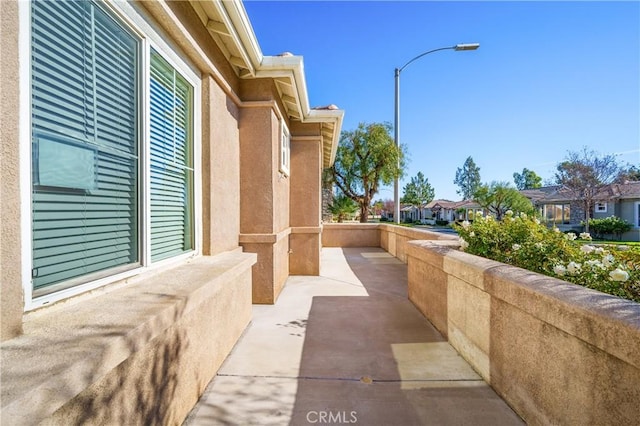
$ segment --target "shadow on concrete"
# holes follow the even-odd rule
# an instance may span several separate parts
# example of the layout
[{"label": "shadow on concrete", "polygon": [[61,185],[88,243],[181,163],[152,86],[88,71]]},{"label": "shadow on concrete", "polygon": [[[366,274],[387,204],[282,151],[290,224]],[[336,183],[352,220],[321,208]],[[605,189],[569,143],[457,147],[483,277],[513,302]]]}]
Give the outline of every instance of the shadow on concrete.
[{"label": "shadow on concrete", "polygon": [[297,390],[290,425],[314,424],[425,425],[471,424],[476,425],[521,424],[520,420],[495,393],[468,365],[425,318],[418,311],[407,298],[407,266],[382,250],[377,248],[344,248],[343,252],[350,267],[366,289],[370,296],[314,296],[307,325]]}]

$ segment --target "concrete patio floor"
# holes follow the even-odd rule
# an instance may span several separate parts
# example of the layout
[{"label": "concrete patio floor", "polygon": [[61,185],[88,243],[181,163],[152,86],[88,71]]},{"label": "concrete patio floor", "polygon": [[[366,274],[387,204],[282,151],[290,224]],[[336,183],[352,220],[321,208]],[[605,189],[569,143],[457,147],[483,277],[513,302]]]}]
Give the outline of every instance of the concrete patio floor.
[{"label": "concrete patio floor", "polygon": [[417,310],[407,298],[407,267],[380,248],[322,248],[322,272],[319,277],[293,276],[289,278],[283,291],[275,305],[253,305],[253,320],[185,422],[189,426],[230,425],[294,425],[317,424],[407,425],[510,425],[524,423],[480,377]]}]

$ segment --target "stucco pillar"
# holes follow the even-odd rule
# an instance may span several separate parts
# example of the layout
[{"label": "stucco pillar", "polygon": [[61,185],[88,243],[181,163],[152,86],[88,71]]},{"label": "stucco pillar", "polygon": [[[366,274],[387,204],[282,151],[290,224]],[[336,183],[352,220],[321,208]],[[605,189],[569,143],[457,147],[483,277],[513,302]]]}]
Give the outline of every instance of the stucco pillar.
[{"label": "stucco pillar", "polygon": [[291,225],[289,270],[292,275],[319,275],[320,267],[322,200],[321,174],[322,170],[322,147],[321,136],[293,136],[291,146],[291,178],[290,221]]},{"label": "stucco pillar", "polygon": [[228,97],[209,75],[203,79],[202,139],[203,219],[203,254],[213,255],[238,248],[240,230],[240,154],[238,122],[239,118],[239,109]]},{"label": "stucco pillar", "polygon": [[289,273],[289,178],[279,170],[279,155],[281,122],[275,111],[273,102],[256,101],[244,103],[240,114],[240,243],[245,251],[258,254],[257,264],[253,268],[253,303],[262,304],[271,304],[275,302],[284,285]]},{"label": "stucco pillar", "polygon": [[2,98],[1,105],[0,137],[1,141],[0,170],[0,221],[1,226],[0,247],[0,340],[7,340],[22,333],[23,293],[22,289],[21,260],[20,191],[19,124],[19,90],[20,86],[18,33],[19,27],[19,3],[13,0],[0,2],[0,30],[2,45],[0,56],[1,94]]}]

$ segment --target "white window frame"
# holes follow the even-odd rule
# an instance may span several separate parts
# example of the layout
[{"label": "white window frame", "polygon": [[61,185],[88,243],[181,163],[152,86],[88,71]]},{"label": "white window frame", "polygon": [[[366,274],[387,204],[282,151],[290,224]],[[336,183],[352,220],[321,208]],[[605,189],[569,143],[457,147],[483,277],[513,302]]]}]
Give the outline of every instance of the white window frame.
[{"label": "white window frame", "polygon": [[[20,30],[19,34],[20,76],[20,131],[19,136],[20,172],[22,263],[22,282],[24,294],[24,310],[29,311],[139,274],[146,271],[166,269],[177,263],[201,254],[202,236],[201,218],[202,214],[201,157],[201,119],[202,113],[201,90],[201,76],[197,69],[180,56],[164,38],[145,19],[139,12],[126,2],[100,3],[103,8],[140,39],[141,48],[140,53],[140,99],[142,112],[139,119],[141,139],[139,173],[140,189],[140,204],[143,211],[137,239],[141,245],[140,266],[102,278],[45,295],[34,297],[31,277],[32,261],[32,220],[31,201],[32,185],[31,162],[31,14],[31,2],[19,2]],[[183,254],[151,263],[150,256],[150,190],[150,148],[149,144],[150,128],[150,96],[149,92],[150,76],[150,53],[152,48],[177,70],[193,87],[193,121],[192,125],[193,145],[193,234],[194,249]]]},{"label": "white window frame", "polygon": [[606,213],[608,208],[608,203],[606,202],[596,202],[594,206],[594,212],[599,213]]},{"label": "white window frame", "polygon": [[281,130],[280,128],[279,168],[280,172],[286,176],[290,176],[290,162],[291,140],[291,136],[289,130],[286,125],[284,119],[282,119]]}]

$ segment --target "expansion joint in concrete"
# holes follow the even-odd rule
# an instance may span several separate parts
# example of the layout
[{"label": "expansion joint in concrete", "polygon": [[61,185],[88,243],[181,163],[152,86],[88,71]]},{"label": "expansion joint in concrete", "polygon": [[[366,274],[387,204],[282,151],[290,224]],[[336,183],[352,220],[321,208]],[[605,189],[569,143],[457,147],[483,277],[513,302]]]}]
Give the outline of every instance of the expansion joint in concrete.
[{"label": "expansion joint in concrete", "polygon": [[431,382],[484,382],[482,378],[476,379],[469,378],[453,379],[440,378],[420,379],[374,379],[367,376],[363,376],[358,378],[350,377],[331,377],[309,376],[292,376],[270,375],[254,375],[232,374],[226,374],[218,373],[217,377],[231,377],[246,378],[269,379],[280,379],[303,380],[339,381],[354,382],[361,382],[366,384],[377,383],[408,383]]}]

